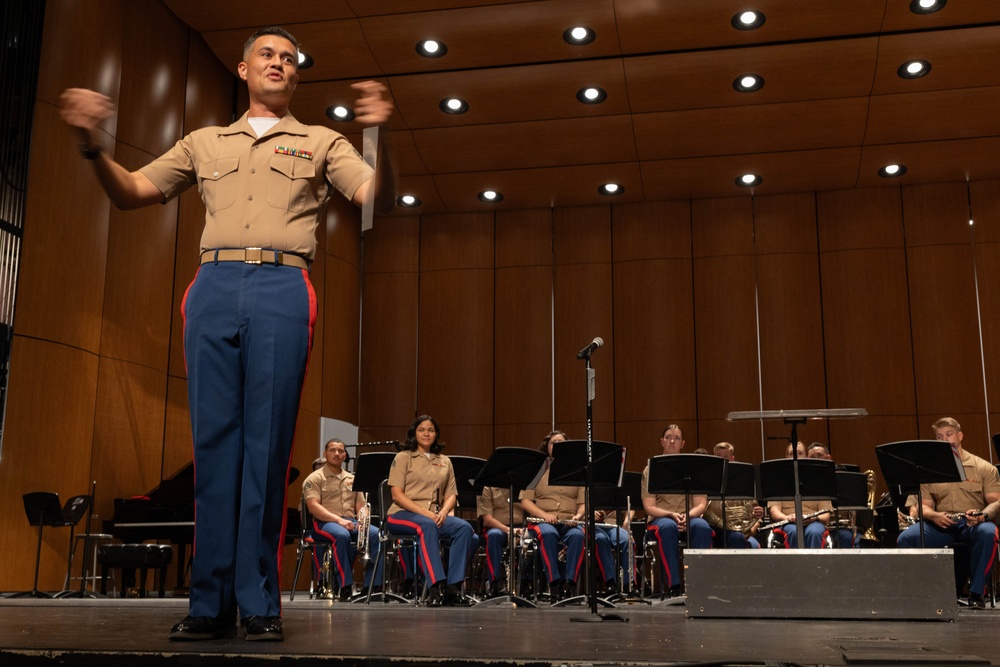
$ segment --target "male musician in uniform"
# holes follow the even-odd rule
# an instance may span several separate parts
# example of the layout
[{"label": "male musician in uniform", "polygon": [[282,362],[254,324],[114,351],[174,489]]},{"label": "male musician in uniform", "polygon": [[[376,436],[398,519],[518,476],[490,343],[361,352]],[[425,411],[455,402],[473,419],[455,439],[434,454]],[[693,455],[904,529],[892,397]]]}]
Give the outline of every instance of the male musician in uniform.
[{"label": "male musician in uniform", "polygon": [[[676,597],[682,593],[678,554],[681,532],[690,531],[690,547],[696,549],[709,549],[712,542],[712,529],[702,516],[707,508],[707,495],[696,495],[691,497],[689,514],[685,513],[685,494],[653,494],[649,492],[649,464],[643,470],[641,483],[643,506],[649,520],[647,527],[647,540],[653,538],[669,596]],[[684,445],[683,434],[680,426],[671,424],[663,432],[660,439],[663,454],[679,454]]]},{"label": "male musician in uniform", "polygon": [[[713,500],[708,502],[704,517],[713,530],[713,547],[718,548],[743,549],[748,548],[761,548],[756,538],[757,527],[762,521],[764,514],[764,509],[752,500],[725,500],[725,507],[731,510],[736,509],[742,510],[749,509],[744,519],[750,523],[745,530],[734,530],[731,521],[726,521],[725,532],[722,528],[724,524],[722,514],[723,510],[721,501]],[[735,462],[735,448],[730,442],[718,442],[713,449],[713,455]]]},{"label": "male musician in uniform", "polygon": [[[332,545],[330,576],[334,579],[328,583],[333,587],[334,581],[339,582],[339,600],[349,601],[353,592],[353,565],[357,555],[357,548],[350,540],[358,540],[358,518],[363,510],[370,513],[364,494],[353,492],[354,474],[342,469],[349,458],[344,442],[338,438],[332,438],[325,444],[325,465],[306,477],[302,486],[304,499],[312,519],[316,546],[314,550],[315,567],[317,572],[321,569],[324,556],[325,544]],[[378,527],[368,524],[368,558],[366,562],[364,587],[368,589],[374,575],[376,588],[381,586],[382,572],[379,550]]]},{"label": "male musician in uniform", "polygon": [[[805,548],[818,549],[824,546],[828,533],[826,525],[832,512],[832,502],[824,501],[802,501],[804,541]],[[785,548],[796,548],[798,544],[796,522],[795,503],[791,500],[768,501],[768,509],[772,522],[788,522],[784,525],[774,529],[774,534]],[[798,442],[796,447],[798,459],[806,458],[806,447],[802,442]],[[792,458],[792,444],[786,447],[786,458]]]},{"label": "male musician in uniform", "polygon": [[[860,546],[860,536],[856,535],[853,529],[846,527],[843,524],[830,534],[836,548],[856,548]],[[820,442],[814,442],[808,446],[806,457],[810,459],[825,460],[833,460],[828,447],[824,444]],[[852,525],[855,523],[848,517],[840,514],[839,518],[844,521],[847,525]],[[850,470],[850,466],[835,464],[838,471],[843,470]]]},{"label": "male musician in uniform", "polygon": [[[969,608],[982,610],[985,606],[983,597],[997,554],[998,535],[996,522],[1000,505],[1000,478],[995,467],[987,461],[964,450],[962,445],[963,435],[960,424],[954,418],[941,418],[933,424],[936,440],[949,442],[956,457],[960,460],[965,472],[966,482],[922,484],[921,491],[924,525],[924,545],[928,548],[942,548],[959,541],[971,546],[971,576],[969,586]],[[897,545],[902,548],[921,547],[919,523],[909,527],[898,536]]]},{"label": "male musician in uniform", "polygon": [[[494,487],[485,487],[477,500],[477,515],[482,521],[484,535],[488,577],[490,584],[489,597],[496,597],[500,595],[506,581],[503,565],[503,555],[508,545],[510,513],[510,489]],[[513,509],[513,518],[515,530],[520,531],[524,520],[524,513],[520,502],[515,502]]]}]

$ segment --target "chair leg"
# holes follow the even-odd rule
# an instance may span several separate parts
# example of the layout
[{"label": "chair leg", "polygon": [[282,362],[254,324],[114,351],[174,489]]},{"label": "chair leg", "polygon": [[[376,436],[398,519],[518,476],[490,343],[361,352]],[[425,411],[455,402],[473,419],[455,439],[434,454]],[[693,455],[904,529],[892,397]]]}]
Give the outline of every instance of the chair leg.
[{"label": "chair leg", "polygon": [[139,570],[140,574],[139,587],[139,598],[146,598],[146,581],[148,572],[148,568],[144,565]]},{"label": "chair leg", "polygon": [[290,593],[289,600],[293,602],[298,581],[304,553],[305,550],[300,547],[297,551],[297,557],[295,574],[293,578],[293,584]]}]

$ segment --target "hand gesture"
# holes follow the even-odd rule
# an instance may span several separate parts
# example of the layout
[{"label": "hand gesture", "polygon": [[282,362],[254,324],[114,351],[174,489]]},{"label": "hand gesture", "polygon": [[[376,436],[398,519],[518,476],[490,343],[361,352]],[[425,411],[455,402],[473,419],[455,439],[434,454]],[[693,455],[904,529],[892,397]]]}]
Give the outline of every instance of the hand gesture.
[{"label": "hand gesture", "polygon": [[361,124],[369,126],[380,125],[386,122],[393,112],[394,106],[392,101],[382,96],[388,89],[382,84],[375,81],[366,81],[352,84],[351,88],[359,92],[359,97],[354,108],[355,117]]},{"label": "hand gesture", "polygon": [[73,88],[65,90],[60,97],[61,109],[60,114],[63,121],[71,127],[75,128],[85,135],[88,141],[92,139],[92,134],[102,122],[113,115],[115,111],[114,106],[109,97],[94,91],[77,88]]}]

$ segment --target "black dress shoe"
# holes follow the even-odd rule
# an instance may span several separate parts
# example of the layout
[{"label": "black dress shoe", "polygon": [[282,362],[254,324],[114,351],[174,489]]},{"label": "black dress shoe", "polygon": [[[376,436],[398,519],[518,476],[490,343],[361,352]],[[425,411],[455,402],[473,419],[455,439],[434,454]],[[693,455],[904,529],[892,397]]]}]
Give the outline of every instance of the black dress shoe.
[{"label": "black dress shoe", "polygon": [[251,616],[241,622],[240,633],[247,641],[283,641],[283,625],[280,617]]},{"label": "black dress shoe", "polygon": [[426,602],[426,606],[431,607],[439,607],[443,604],[445,595],[443,583],[439,582],[431,586],[427,593]]},{"label": "black dress shoe", "polygon": [[470,602],[464,598],[461,591],[461,587],[456,584],[448,584],[445,589],[442,604],[443,606],[460,607],[471,606]]},{"label": "black dress shoe", "polygon": [[345,602],[350,601],[353,595],[353,586],[345,586],[340,589],[339,594],[339,601]]},{"label": "black dress shoe", "polygon": [[985,609],[985,601],[982,595],[974,594],[974,593],[969,595],[968,601],[968,605],[969,609],[973,609],[980,610]]},{"label": "black dress shoe", "polygon": [[205,616],[199,617],[193,617],[189,615],[171,628],[169,639],[175,641],[188,641],[207,640],[234,636],[236,627],[234,617],[221,617],[217,618]]}]

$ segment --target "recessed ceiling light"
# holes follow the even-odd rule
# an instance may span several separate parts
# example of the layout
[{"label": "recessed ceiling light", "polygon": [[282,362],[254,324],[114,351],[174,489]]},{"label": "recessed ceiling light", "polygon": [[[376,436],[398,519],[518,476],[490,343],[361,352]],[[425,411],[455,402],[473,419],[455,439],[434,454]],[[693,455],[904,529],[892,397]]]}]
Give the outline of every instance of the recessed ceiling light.
[{"label": "recessed ceiling light", "polygon": [[446,113],[453,114],[462,114],[468,111],[469,107],[468,103],[460,98],[447,98],[440,101],[439,108]]},{"label": "recessed ceiling light", "polygon": [[761,26],[765,23],[766,19],[765,15],[761,12],[754,10],[748,10],[736,14],[732,17],[731,24],[735,29],[746,31],[752,30]]},{"label": "recessed ceiling light", "polygon": [[349,108],[341,105],[336,105],[327,107],[326,114],[330,119],[341,122],[347,122],[353,120],[355,117],[354,111]]},{"label": "recessed ceiling light", "polygon": [[920,59],[915,59],[902,63],[897,70],[897,75],[902,78],[907,79],[916,79],[924,76],[931,71],[931,65],[928,61]]},{"label": "recessed ceiling light", "polygon": [[762,183],[762,177],[756,174],[749,173],[738,177],[735,181],[736,184],[741,187],[753,187]]},{"label": "recessed ceiling light", "polygon": [[596,38],[596,34],[592,29],[582,26],[574,26],[564,31],[563,36],[564,41],[572,45],[584,45],[593,42]]},{"label": "recessed ceiling light", "polygon": [[764,86],[764,78],[760,75],[749,73],[737,77],[733,82],[733,88],[739,92],[754,92],[760,89]]},{"label": "recessed ceiling light", "polygon": [[403,195],[397,198],[397,204],[402,207],[411,208],[419,207],[422,203],[420,199],[412,195]]},{"label": "recessed ceiling light", "polygon": [[604,89],[597,87],[588,87],[580,89],[575,96],[581,103],[588,104],[599,104],[607,99],[607,94]]},{"label": "recessed ceiling light", "polygon": [[442,42],[432,39],[428,39],[417,43],[416,50],[422,56],[430,58],[436,58],[443,57],[447,52],[447,46]]},{"label": "recessed ceiling light", "polygon": [[491,190],[486,190],[478,193],[477,198],[481,201],[489,203],[495,203],[503,200],[503,195],[497,191]]},{"label": "recessed ceiling light", "polygon": [[928,14],[936,12],[943,8],[947,4],[947,0],[911,0],[909,9],[912,13],[919,14]]},{"label": "recessed ceiling light", "polygon": [[616,183],[607,183],[602,185],[598,189],[599,193],[606,196],[617,196],[623,194],[625,188],[621,185]]},{"label": "recessed ceiling light", "polygon": [[298,69],[307,69],[313,66],[314,62],[313,58],[309,55],[303,51],[299,50],[298,57]]},{"label": "recessed ceiling light", "polygon": [[903,176],[907,171],[907,166],[900,164],[891,164],[884,166],[878,170],[878,175],[884,178],[893,178]]}]

